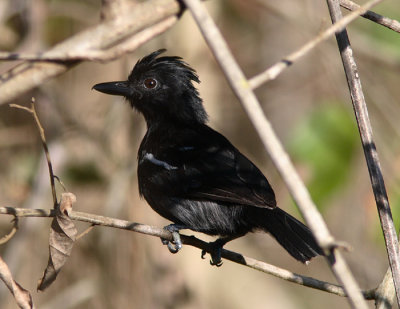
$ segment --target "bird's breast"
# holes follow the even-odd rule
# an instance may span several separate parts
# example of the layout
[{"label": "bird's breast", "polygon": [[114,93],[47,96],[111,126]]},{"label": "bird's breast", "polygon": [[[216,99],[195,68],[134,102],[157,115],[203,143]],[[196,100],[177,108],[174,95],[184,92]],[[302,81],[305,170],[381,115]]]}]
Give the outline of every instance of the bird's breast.
[{"label": "bird's breast", "polygon": [[179,167],[171,162],[152,152],[142,151],[139,153],[138,172],[138,178],[140,194],[144,196],[146,200],[149,200],[150,195],[158,194],[163,196],[173,191],[175,179],[176,180]]}]

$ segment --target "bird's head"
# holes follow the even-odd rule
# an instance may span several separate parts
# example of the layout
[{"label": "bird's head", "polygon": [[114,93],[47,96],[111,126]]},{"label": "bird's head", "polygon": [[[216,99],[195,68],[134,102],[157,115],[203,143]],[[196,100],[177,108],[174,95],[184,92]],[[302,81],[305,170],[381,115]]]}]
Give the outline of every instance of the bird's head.
[{"label": "bird's head", "polygon": [[107,94],[124,96],[130,102],[131,106],[143,114],[149,126],[154,122],[167,121],[175,121],[189,123],[197,122],[204,123],[208,119],[197,90],[192,82],[200,82],[195,71],[179,57],[157,57],[166,50],[161,49],[146,56],[137,62],[126,81],[107,82],[94,85],[93,89]]}]

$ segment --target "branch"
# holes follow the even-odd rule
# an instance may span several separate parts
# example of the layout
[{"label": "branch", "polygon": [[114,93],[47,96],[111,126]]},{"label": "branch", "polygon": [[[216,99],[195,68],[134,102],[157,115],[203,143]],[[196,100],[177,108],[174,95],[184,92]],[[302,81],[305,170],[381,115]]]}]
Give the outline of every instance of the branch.
[{"label": "branch", "polygon": [[[400,33],[400,22],[381,15],[376,13],[372,11],[367,11],[363,14],[361,14],[361,16],[372,21],[390,29],[396,32]],[[340,6],[341,6],[346,9],[352,11],[354,11],[360,8],[360,5],[357,4],[352,1],[348,0],[340,0]]]},{"label": "branch", "polygon": [[0,51],[0,60],[17,61],[25,60],[26,61],[47,62],[54,61],[61,62],[84,61],[100,61],[102,62],[115,60],[124,55],[132,52],[140,46],[155,36],[164,32],[176,22],[176,16],[172,16],[152,26],[141,31],[130,38],[111,48],[104,50],[79,50],[79,49],[66,52],[64,51],[59,51],[43,53],[17,53]]},{"label": "branch", "polygon": [[0,280],[2,280],[13,295],[16,302],[19,308],[24,309],[34,309],[35,307],[32,300],[30,293],[14,280],[10,270],[8,266],[0,256]]},{"label": "branch", "polygon": [[263,84],[274,79],[286,69],[290,66],[295,62],[307,54],[314,48],[319,44],[323,42],[329,38],[335,33],[342,30],[347,25],[364,13],[370,8],[374,6],[384,0],[371,0],[365,4],[343,18],[339,21],[305,44],[301,48],[285,57],[277,63],[269,68],[263,72],[255,76],[249,80],[249,84],[252,89],[257,88]]},{"label": "branch", "polygon": [[324,250],[326,254],[327,260],[330,265],[333,272],[338,280],[343,286],[353,307],[366,309],[367,305],[364,300],[357,283],[353,277],[341,253],[337,249],[337,244],[328,229],[321,215],[318,211],[305,186],[294,167],[272,127],[265,115],[254,93],[240,68],[234,59],[225,41],[214,22],[203,5],[199,0],[184,0],[184,2],[191,12],[203,35],[214,55],[221,67],[231,87],[244,108],[258,133],[266,149],[270,155],[276,167],[280,173],[318,243]]},{"label": "branch", "polygon": [[2,245],[9,241],[16,233],[18,229],[18,222],[19,222],[17,217],[14,217],[13,221],[12,219],[13,225],[13,226],[10,232],[4,236],[0,238],[0,245]]},{"label": "branch", "polygon": [[19,105],[15,104],[11,104],[8,106],[15,108],[21,109],[26,111],[30,113],[34,119],[36,125],[39,132],[41,138],[42,144],[45,154],[49,172],[51,189],[52,191],[53,203],[53,207],[55,208],[57,204],[57,198],[55,184],[54,180],[55,176],[53,170],[50,155],[47,144],[45,135],[44,130],[41,124],[34,105],[35,101],[35,97],[32,97],[31,102],[31,108],[29,108]]},{"label": "branch", "polygon": [[[346,295],[342,287],[337,285],[309,277],[300,275],[275,266],[240,254],[223,248],[221,256],[225,259],[251,268],[274,276],[281,279],[294,283],[312,288],[340,296],[345,297]],[[98,215],[75,211],[70,211],[69,216],[72,220],[90,223],[96,225],[109,227],[132,231],[152,236],[164,238],[173,241],[171,233],[164,229],[134,222],[113,218]],[[55,217],[55,210],[51,209],[33,209],[6,207],[0,207],[0,214],[11,215],[17,217]],[[181,235],[181,239],[184,244],[192,246],[208,252],[212,249],[209,244],[193,236]],[[375,289],[362,292],[367,300],[375,299]]]},{"label": "branch", "polygon": [[[132,37],[132,35],[137,34],[132,40],[137,40],[136,47],[158,34],[159,32],[155,31],[150,33],[143,30],[151,26],[166,20],[172,16],[176,22],[177,18],[175,15],[179,12],[180,8],[176,0],[150,0],[136,5],[133,10],[127,10],[116,18],[79,33],[57,45],[42,55],[44,58],[49,57],[68,57],[69,54],[74,55],[81,55],[95,53],[97,57],[104,51],[109,50],[110,55],[116,52],[118,45]],[[81,61],[82,60],[70,60],[63,62],[58,61],[48,62],[25,62],[5,73],[0,75],[0,105],[16,98],[23,93],[42,84],[48,79],[63,73]],[[126,44],[133,46],[133,41]]]},{"label": "branch", "polygon": [[[372,186],[384,236],[397,297],[397,301],[400,306],[400,255],[398,239],[392,217],[391,210],[385,186],[378,155],[373,137],[371,125],[358,71],[348,36],[345,29],[336,35],[337,41],[343,64],[346,76],[359,131],[370,176]],[[333,23],[339,22],[342,18],[339,0],[327,0],[330,14]]]}]

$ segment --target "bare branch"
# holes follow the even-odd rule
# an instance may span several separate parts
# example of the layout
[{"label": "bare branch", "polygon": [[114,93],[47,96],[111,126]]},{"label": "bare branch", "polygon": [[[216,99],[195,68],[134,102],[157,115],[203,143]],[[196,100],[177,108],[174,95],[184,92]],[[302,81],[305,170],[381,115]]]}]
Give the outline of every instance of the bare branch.
[{"label": "bare branch", "polygon": [[69,191],[67,190],[65,185],[57,175],[54,175],[54,178],[58,181],[59,185],[63,188],[64,192],[65,192]]},{"label": "bare branch", "polygon": [[295,62],[307,54],[314,48],[319,44],[323,42],[332,36],[336,32],[341,30],[347,25],[353,21],[370,8],[376,5],[384,0],[372,0],[346,16],[338,22],[333,25],[305,44],[299,49],[283,58],[283,59],[274,65],[263,72],[255,76],[249,80],[249,84],[252,89],[257,88],[263,84],[274,79],[286,69],[290,66]]},{"label": "bare branch", "polygon": [[77,236],[76,235],[76,240],[78,240],[86,235],[92,231],[96,225],[94,224],[91,225]]},{"label": "bare branch", "polygon": [[[223,248],[222,253],[223,258],[231,261],[251,268],[274,276],[281,279],[340,296],[345,297],[346,295],[342,287],[337,285],[309,277],[300,275],[275,266],[240,254]],[[75,211],[70,211],[69,216],[72,220],[91,223],[93,225],[104,226],[132,231],[152,236],[159,237],[166,239],[173,240],[171,233],[161,228],[124,220],[86,213]],[[0,214],[13,215],[17,217],[55,217],[55,210],[43,209],[33,209],[6,207],[0,207]],[[203,241],[193,236],[181,235],[181,239],[184,244],[193,246],[203,250],[210,250],[209,243]],[[363,292],[366,299],[374,299],[375,295],[375,289]]]},{"label": "bare branch", "polygon": [[221,67],[231,87],[242,104],[259,135],[265,147],[284,180],[308,225],[311,229],[319,244],[325,251],[327,259],[338,281],[343,285],[346,292],[349,297],[349,301],[354,308],[367,308],[367,307],[356,281],[348,268],[342,255],[336,248],[336,244],[333,237],[330,233],[322,217],[311,198],[309,193],[294,167],[272,127],[265,115],[254,93],[240,68],[234,59],[225,41],[214,22],[203,5],[199,0],[183,0],[191,12],[209,46]]},{"label": "bare branch", "polygon": [[44,62],[55,61],[67,62],[74,61],[100,61],[102,62],[114,60],[128,53],[132,52],[141,45],[157,35],[164,32],[173,25],[174,25],[177,19],[174,15],[152,26],[141,31],[130,38],[111,48],[104,50],[93,50],[87,51],[79,50],[65,51],[50,53],[24,53],[4,52],[0,51],[0,60],[18,61],[22,60],[29,61],[40,61]]},{"label": "bare branch", "polygon": [[14,108],[15,108],[26,111],[30,113],[32,113],[32,110],[29,108],[28,107],[16,104],[9,104],[9,107]]},{"label": "bare branch", "polygon": [[0,280],[2,280],[13,295],[17,303],[19,308],[24,309],[35,309],[30,293],[19,285],[14,279],[9,268],[2,258],[0,256]]},{"label": "bare branch", "polygon": [[18,229],[18,217],[14,217],[13,221],[12,219],[13,225],[13,227],[11,231],[6,235],[0,238],[0,245],[2,245],[6,243],[14,236]]},{"label": "bare branch", "polygon": [[[372,11],[366,11],[365,13],[361,15],[363,17],[377,23],[394,31],[400,33],[400,22],[381,15],[376,13]],[[360,5],[357,4],[352,1],[348,0],[340,0],[340,5],[344,8],[351,11],[354,11],[360,8]]]},{"label": "bare branch", "polygon": [[[150,0],[136,5],[134,10],[128,10],[118,16],[119,18],[108,21],[77,34],[57,45],[42,56],[48,57],[64,55],[66,57],[71,53],[72,55],[96,52],[104,50],[109,50],[113,48],[133,35],[178,13],[180,8],[176,0]],[[45,80],[58,75],[66,71],[78,63],[79,59],[75,61],[61,62],[25,62],[5,73],[0,75],[0,105],[14,99],[23,93],[33,88],[42,84]],[[136,37],[140,45],[158,32],[151,33],[145,32]],[[133,46],[132,40],[128,45]]]},{"label": "bare branch", "polygon": [[57,198],[55,185],[54,178],[55,178],[52,166],[52,164],[45,136],[44,130],[41,124],[36,111],[34,103],[35,103],[35,99],[36,98],[32,97],[31,104],[31,108],[29,108],[22,106],[14,104],[10,104],[10,107],[18,108],[24,110],[28,111],[33,117],[36,125],[38,129],[40,135],[46,158],[49,172],[51,188],[52,192],[53,202],[53,208],[55,208],[57,204]]},{"label": "bare branch", "polygon": [[[369,119],[367,107],[362,88],[358,70],[348,36],[346,29],[336,34],[337,41],[343,64],[346,76],[359,131],[369,172],[376,203],[385,240],[396,292],[398,304],[400,305],[400,255],[398,239],[392,217],[391,210],[385,186],[378,155],[373,137],[371,124]],[[327,0],[328,5],[331,17],[333,23],[339,22],[342,18],[339,0]]]}]

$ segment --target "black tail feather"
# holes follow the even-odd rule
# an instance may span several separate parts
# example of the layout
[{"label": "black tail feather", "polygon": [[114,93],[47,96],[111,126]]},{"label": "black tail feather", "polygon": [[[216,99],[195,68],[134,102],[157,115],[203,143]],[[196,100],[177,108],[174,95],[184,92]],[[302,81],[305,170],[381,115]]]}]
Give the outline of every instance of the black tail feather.
[{"label": "black tail feather", "polygon": [[274,210],[263,209],[263,215],[258,217],[257,224],[261,229],[271,234],[288,252],[291,255],[296,259],[304,263],[308,261],[312,258],[319,255],[323,255],[323,252],[316,242],[309,228],[295,218],[290,215],[279,208],[275,208]]}]

